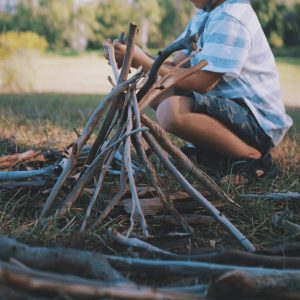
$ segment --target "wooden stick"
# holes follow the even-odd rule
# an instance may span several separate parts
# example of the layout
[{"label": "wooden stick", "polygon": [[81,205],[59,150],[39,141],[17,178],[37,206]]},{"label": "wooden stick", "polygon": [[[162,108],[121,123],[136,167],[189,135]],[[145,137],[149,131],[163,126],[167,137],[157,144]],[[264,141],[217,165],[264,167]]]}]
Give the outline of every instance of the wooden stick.
[{"label": "wooden stick", "polygon": [[114,48],[112,44],[108,44],[104,46],[108,52],[108,56],[110,65],[111,65],[115,81],[117,83],[119,79],[119,73],[116,61],[115,56]]},{"label": "wooden stick", "polygon": [[[0,157],[0,170],[3,169],[9,168],[14,166],[18,163],[26,161],[34,158],[35,157],[40,155],[41,153],[42,152],[37,152],[32,150],[28,150],[28,151],[22,153],[18,153],[10,155],[8,155]],[[45,158],[42,160],[45,161]]]},{"label": "wooden stick", "polygon": [[149,288],[126,283],[114,283],[96,280],[89,280],[78,277],[31,270],[25,270],[19,267],[14,266],[4,262],[0,262],[0,281],[8,285],[12,285],[26,290],[50,293],[71,295],[82,299],[86,297],[105,297],[123,299],[152,300],[165,300],[170,299],[179,300],[184,299],[199,300],[204,299],[200,296],[194,295],[190,293],[179,292],[175,291],[156,289],[158,288]]},{"label": "wooden stick", "polygon": [[[146,237],[149,235],[145,218],[140,205],[139,198],[137,193],[134,179],[132,170],[131,153],[131,140],[129,136],[126,140],[124,158],[125,165],[127,172],[133,202],[133,206],[131,217],[131,224],[127,234],[128,237],[130,235],[133,228],[134,221],[133,220],[133,216],[135,212],[138,215],[139,219],[142,229],[144,237]],[[131,131],[132,129],[132,115],[131,106],[129,103],[128,107],[127,120],[127,133]]]},{"label": "wooden stick", "polygon": [[224,193],[214,181],[204,172],[198,167],[184,154],[176,147],[168,137],[166,131],[162,128],[154,121],[149,118],[145,115],[141,113],[141,119],[143,124],[149,128],[151,133],[162,147],[168,153],[175,159],[177,163],[181,165],[185,170],[196,178],[208,189],[210,193],[218,199],[221,199],[233,204],[238,207],[241,207],[237,203],[232,200],[228,195]]},{"label": "wooden stick", "polygon": [[300,199],[300,193],[292,192],[287,192],[283,193],[277,193],[259,194],[246,194],[238,195],[239,200],[240,199],[247,200],[251,200],[270,201],[299,201]]},{"label": "wooden stick", "polygon": [[168,170],[174,177],[182,187],[184,189],[211,214],[214,219],[225,227],[232,236],[243,246],[245,250],[252,252],[256,250],[253,244],[217,209],[187,181],[185,177],[176,169],[167,156],[150,133],[148,132],[144,132],[143,135],[150,146],[155,153],[163,163]]},{"label": "wooden stick", "polygon": [[[188,224],[181,216],[174,206],[169,196],[165,195],[159,182],[157,174],[152,164],[149,160],[147,156],[143,147],[142,136],[141,132],[135,136],[137,153],[138,153],[140,157],[146,171],[149,175],[148,178],[151,182],[156,191],[159,198],[161,202],[165,209],[169,211],[177,222],[181,225],[183,229],[187,232],[193,233],[195,231]],[[132,97],[134,110],[136,125],[136,129],[141,127],[140,115],[139,113],[137,100],[135,92],[133,92],[133,99]]]},{"label": "wooden stick", "polygon": [[200,279],[207,280],[215,279],[220,276],[233,270],[245,272],[252,276],[278,276],[282,275],[300,277],[300,269],[289,269],[283,270],[268,268],[254,267],[250,267],[210,263],[190,261],[166,260],[154,260],[138,258],[132,258],[116,256],[105,256],[113,267],[119,270],[134,272],[138,272],[143,271],[144,273],[155,273],[172,275],[196,276]]},{"label": "wooden stick", "polygon": [[262,299],[275,299],[296,299],[300,298],[300,275],[282,274],[267,274],[269,275],[257,274],[253,275],[245,272],[237,271],[232,271],[220,277],[220,278],[210,285],[208,292],[209,297],[220,299],[236,296],[237,294],[243,299],[255,296],[255,297],[266,296]]},{"label": "wooden stick", "polygon": [[26,171],[1,171],[0,174],[0,182],[10,181],[17,180],[27,179],[31,178],[47,176],[52,176],[53,174],[53,172],[56,167],[51,166],[43,169]]},{"label": "wooden stick", "polygon": [[83,251],[61,248],[53,248],[55,249],[40,247],[31,247],[2,235],[0,237],[0,259],[7,260],[12,257],[24,264],[31,267],[43,270],[69,272],[75,274],[80,274],[85,273],[88,277],[116,281],[125,280],[119,273],[112,268],[104,257],[100,254],[95,254],[87,251]]}]

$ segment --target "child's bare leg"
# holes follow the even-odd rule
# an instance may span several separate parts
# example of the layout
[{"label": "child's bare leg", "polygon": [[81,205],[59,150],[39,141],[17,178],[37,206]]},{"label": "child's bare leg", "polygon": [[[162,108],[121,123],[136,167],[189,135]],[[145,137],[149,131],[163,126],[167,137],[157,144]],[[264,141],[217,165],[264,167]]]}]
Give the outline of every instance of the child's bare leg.
[{"label": "child's bare leg", "polygon": [[247,144],[220,122],[217,120],[205,114],[195,113],[191,112],[193,99],[182,96],[172,96],[159,104],[156,113],[157,120],[163,128],[188,141],[201,148],[205,148],[222,155],[237,158],[253,158],[257,159],[261,157],[261,153],[256,149]]}]

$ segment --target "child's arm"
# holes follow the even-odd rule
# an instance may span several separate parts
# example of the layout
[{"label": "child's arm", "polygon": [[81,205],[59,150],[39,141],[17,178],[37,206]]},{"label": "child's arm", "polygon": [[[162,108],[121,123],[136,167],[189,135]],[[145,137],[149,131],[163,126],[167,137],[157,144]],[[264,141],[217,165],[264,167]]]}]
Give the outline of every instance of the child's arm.
[{"label": "child's arm", "polygon": [[[188,90],[192,90],[201,93],[206,93],[213,89],[220,80],[223,74],[206,71],[200,71],[183,80],[176,85],[176,87],[181,89]],[[132,64],[132,67],[137,68],[142,66],[144,72],[148,72],[152,65],[154,61],[154,59],[145,53],[141,48],[136,45],[135,47]],[[118,63],[122,63],[126,49],[126,45],[121,43],[116,40],[113,43],[115,51],[115,56]],[[159,71],[159,75],[163,76],[172,70],[174,67],[172,64],[166,63],[161,66]],[[177,57],[175,56],[176,62],[182,59],[180,52]]]}]

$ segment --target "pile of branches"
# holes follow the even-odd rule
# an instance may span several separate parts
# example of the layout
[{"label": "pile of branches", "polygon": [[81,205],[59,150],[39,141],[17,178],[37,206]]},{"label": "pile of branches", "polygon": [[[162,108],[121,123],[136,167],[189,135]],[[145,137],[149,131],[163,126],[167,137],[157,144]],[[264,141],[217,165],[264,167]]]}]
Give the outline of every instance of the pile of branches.
[{"label": "pile of branches", "polygon": [[[299,243],[283,248],[271,249],[267,252],[256,254],[233,250],[211,250],[192,256],[176,255],[156,250],[159,259],[146,259],[104,255],[100,253],[61,248],[31,247],[4,236],[0,236],[0,295],[6,299],[54,299],[71,299],[75,298],[88,299],[103,297],[110,297],[120,299],[244,299],[251,297],[258,299],[274,298],[279,299],[299,299],[300,295],[300,261],[299,257],[300,247]],[[136,278],[141,275],[163,280],[163,276],[171,277],[178,280],[171,285],[155,287],[149,287],[136,283],[127,277],[135,273]],[[292,250],[297,253],[298,257],[289,257],[275,256],[284,251],[288,254]],[[155,251],[152,247],[149,251]]]},{"label": "pile of branches", "polygon": [[[190,60],[198,51],[195,46],[198,37],[188,34],[181,40],[175,42],[159,53],[148,75],[139,70],[128,79],[133,55],[137,27],[131,23],[126,41],[127,48],[120,74],[115,60],[113,47],[108,46],[109,58],[115,79],[109,78],[114,86],[108,95],[104,97],[89,119],[79,136],[64,154],[64,158],[59,165],[23,173],[13,172],[1,172],[0,181],[11,180],[18,186],[35,182],[37,187],[45,184],[39,178],[56,175],[56,180],[39,216],[38,225],[44,231],[52,225],[54,220],[66,216],[84,192],[88,190],[91,194],[80,229],[80,234],[84,235],[88,228],[98,228],[130,190],[131,197],[129,227],[122,233],[110,228],[108,234],[112,240],[128,247],[133,247],[159,258],[159,260],[140,259],[117,256],[104,256],[100,254],[64,249],[32,248],[5,237],[0,238],[0,278],[0,282],[34,291],[58,292],[82,297],[107,296],[132,299],[200,299],[207,295],[217,296],[232,295],[232,288],[237,288],[243,295],[262,294],[299,296],[300,271],[291,269],[299,268],[300,262],[298,258],[255,254],[256,248],[235,225],[186,179],[181,170],[185,171],[200,182],[206,191],[214,198],[227,203],[235,209],[240,208],[213,180],[178,149],[169,138],[167,134],[157,123],[146,116],[143,111],[151,102],[174,87],[176,83],[201,70],[208,62],[203,61],[193,67],[185,69],[180,67]],[[164,167],[186,194],[200,205],[209,213],[209,219],[219,223],[226,229],[245,251],[235,251],[215,250],[201,253],[197,256],[180,255],[158,248],[147,241],[152,233],[141,204],[134,173],[143,172],[164,209],[172,216],[173,220],[189,236],[197,236],[196,232],[178,210],[164,187],[170,179],[161,177],[153,161],[159,160]],[[148,274],[162,274],[191,277],[201,284],[154,289],[138,286],[123,275],[142,271]],[[91,220],[92,211],[105,186],[105,181],[118,155],[120,164],[119,177],[119,188],[96,219]],[[164,77],[158,78],[158,70],[168,57],[175,52],[184,49],[191,54]],[[61,203],[58,199],[70,176],[77,181]],[[99,124],[100,128],[91,146],[87,145]],[[28,182],[19,182],[20,178],[31,178]],[[269,267],[264,270],[258,266]],[[291,270],[279,270],[287,267]],[[90,188],[94,180],[95,186]],[[155,157],[150,159],[149,154]],[[136,163],[137,158],[141,164]]]}]

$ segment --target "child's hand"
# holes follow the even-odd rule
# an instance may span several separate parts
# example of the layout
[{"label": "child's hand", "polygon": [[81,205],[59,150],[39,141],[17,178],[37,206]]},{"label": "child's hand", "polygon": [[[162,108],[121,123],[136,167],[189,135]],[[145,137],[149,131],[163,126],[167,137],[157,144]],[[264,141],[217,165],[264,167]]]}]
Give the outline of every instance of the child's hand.
[{"label": "child's hand", "polygon": [[113,45],[115,53],[115,58],[119,68],[122,66],[122,65],[126,50],[126,45],[122,43],[117,39],[116,38],[113,42]]}]

